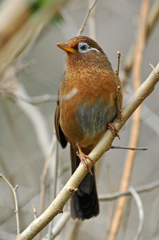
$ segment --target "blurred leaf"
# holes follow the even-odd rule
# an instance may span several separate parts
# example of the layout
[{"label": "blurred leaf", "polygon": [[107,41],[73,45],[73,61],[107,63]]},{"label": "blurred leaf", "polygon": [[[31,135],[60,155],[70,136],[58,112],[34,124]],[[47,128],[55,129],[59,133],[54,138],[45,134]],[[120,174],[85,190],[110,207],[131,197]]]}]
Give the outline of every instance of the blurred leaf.
[{"label": "blurred leaf", "polygon": [[33,6],[33,11],[35,11],[42,7],[46,4],[47,4],[52,1],[55,1],[53,0],[37,0],[33,3],[32,8]]},{"label": "blurred leaf", "polygon": [[62,22],[63,20],[64,22],[64,19],[60,12],[58,12],[54,17],[53,15],[52,21],[53,25],[54,23],[58,23],[58,24]]}]

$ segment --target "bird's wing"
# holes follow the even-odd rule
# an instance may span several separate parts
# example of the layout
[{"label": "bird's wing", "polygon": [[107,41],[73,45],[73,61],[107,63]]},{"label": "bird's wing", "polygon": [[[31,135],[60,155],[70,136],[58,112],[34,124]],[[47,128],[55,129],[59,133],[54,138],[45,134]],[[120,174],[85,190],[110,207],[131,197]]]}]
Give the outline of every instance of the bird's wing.
[{"label": "bird's wing", "polygon": [[62,130],[59,122],[60,114],[60,109],[59,102],[57,102],[57,104],[55,114],[55,128],[57,137],[63,149],[64,148],[65,148],[67,144],[67,141],[64,134]]}]

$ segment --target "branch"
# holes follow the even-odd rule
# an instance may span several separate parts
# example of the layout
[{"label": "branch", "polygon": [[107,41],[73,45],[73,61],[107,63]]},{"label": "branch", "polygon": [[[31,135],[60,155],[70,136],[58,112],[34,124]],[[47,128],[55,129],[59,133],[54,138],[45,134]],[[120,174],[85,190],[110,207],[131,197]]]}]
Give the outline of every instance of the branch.
[{"label": "branch", "polygon": [[118,63],[116,72],[117,78],[117,116],[118,120],[121,120],[122,118],[121,110],[120,101],[120,93],[121,89],[120,84],[119,75],[120,61],[121,55],[119,51],[117,51],[118,59]]},{"label": "branch", "polygon": [[34,215],[34,220],[37,218],[35,205],[32,206]]},{"label": "branch", "polygon": [[[156,0],[153,5],[149,14],[148,15],[146,23],[146,42],[148,41],[149,37],[151,34],[156,24],[158,19],[159,19],[159,0]],[[126,80],[131,69],[133,64],[133,62],[135,51],[135,40],[130,47],[130,48],[126,57],[126,59],[124,63],[124,72],[120,75],[122,75],[120,78],[123,83]]]},{"label": "branch", "polygon": [[23,100],[25,102],[29,103],[33,105],[36,105],[47,102],[57,102],[58,97],[61,100],[67,100],[72,97],[76,94],[78,90],[75,88],[74,88],[67,94],[62,96],[46,94],[39,96],[32,97],[26,98],[25,96],[16,94],[15,95],[11,94],[13,95],[7,95],[15,101],[18,99]]},{"label": "branch", "polygon": [[[134,60],[133,65],[133,82],[134,92],[136,92],[139,87],[141,83],[140,83],[142,63],[146,37],[146,24],[147,12],[148,14],[150,0],[143,0],[142,2],[140,14],[140,24],[138,34],[138,38],[136,44]],[[119,199],[117,203],[115,212],[110,231],[108,236],[108,240],[115,240],[120,227],[127,199],[123,197],[123,198]],[[120,187],[120,191],[126,190],[128,189],[131,179],[132,173],[135,157],[136,151],[127,151],[127,154],[121,182]],[[129,146],[132,146],[137,147],[138,142],[139,138],[140,128],[141,108],[141,104],[138,109],[134,112],[133,119],[131,129],[129,142]]]},{"label": "branch", "polygon": [[139,147],[132,147],[118,146],[111,146],[111,149],[124,149],[125,151],[125,149],[134,151],[137,150],[144,150],[142,151],[147,150],[149,149],[146,147],[141,148]]},{"label": "branch", "polygon": [[48,155],[46,159],[42,174],[41,179],[41,192],[40,196],[41,194],[40,199],[40,214],[42,214],[44,210],[45,195],[46,185],[46,179],[49,165],[52,154],[55,144],[56,138],[54,133],[52,139],[49,149],[48,154]]},{"label": "branch", "polygon": [[[129,191],[127,190],[125,191],[121,191],[109,194],[99,196],[99,201],[103,202],[104,201],[110,201],[115,200],[120,197],[125,196],[129,196],[131,195]],[[135,191],[139,193],[142,193],[146,192],[151,191],[159,187],[159,180],[155,181],[151,183],[138,187],[135,188]]]},{"label": "branch", "polygon": [[18,201],[16,191],[18,187],[18,185],[14,186],[16,187],[14,189],[13,187],[9,181],[1,174],[0,173],[0,177],[8,184],[12,191],[14,197],[15,207],[16,220],[17,224],[17,235],[20,234],[20,230],[19,219],[18,204]]},{"label": "branch", "polygon": [[[57,195],[57,186],[58,170],[58,159],[59,161],[58,154],[58,141],[56,137],[55,142],[54,158],[54,164],[53,179],[53,191],[52,198],[55,199]],[[49,240],[53,239],[52,236],[52,232],[53,220],[49,223],[48,230],[48,238]]]},{"label": "branch", "polygon": [[81,27],[80,28],[77,35],[78,36],[82,35],[81,34],[84,30],[84,28],[87,22],[89,16],[97,1],[98,0],[95,0],[91,7],[89,8],[86,15]]},{"label": "branch", "polygon": [[[91,38],[96,41],[97,38],[96,37],[97,33],[96,35],[96,21],[95,17],[96,13],[95,8],[94,6],[93,9],[92,9],[88,19],[88,24],[89,34],[90,38]],[[93,4],[94,0],[88,0],[88,2],[89,6]]]},{"label": "branch", "polygon": [[138,240],[142,231],[143,226],[144,214],[143,205],[140,197],[133,187],[131,185],[129,188],[129,192],[131,193],[134,198],[138,208],[139,218],[139,224],[137,233],[134,239],[134,240]]},{"label": "branch", "polygon": [[[83,164],[80,164],[79,166],[64,187],[44,213],[35,220],[18,236],[17,235],[17,240],[26,240],[24,239],[30,240],[50,222],[57,214],[61,213],[63,208],[65,204],[72,195],[80,183],[87,173],[87,171]],[[122,127],[135,110],[150,94],[153,90],[158,81],[155,71],[152,71],[147,79],[141,86],[124,109],[122,112],[123,116],[123,120],[119,122],[116,120],[112,123],[119,129],[123,128]],[[93,163],[88,160],[89,167],[92,167],[102,155],[106,151],[110,149],[111,144],[114,139],[114,135],[112,134],[110,130],[107,130],[105,134],[101,140],[89,155],[89,157],[95,162]],[[155,69],[159,72],[159,63]]]}]

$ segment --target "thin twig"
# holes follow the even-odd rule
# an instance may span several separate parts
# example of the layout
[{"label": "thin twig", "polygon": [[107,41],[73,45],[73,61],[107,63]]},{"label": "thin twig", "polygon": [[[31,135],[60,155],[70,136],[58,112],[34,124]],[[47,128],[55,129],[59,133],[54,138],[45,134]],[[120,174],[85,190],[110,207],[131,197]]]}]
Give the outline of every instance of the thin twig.
[{"label": "thin twig", "polygon": [[80,28],[77,35],[78,36],[82,35],[81,34],[84,30],[84,28],[87,22],[89,16],[97,1],[98,0],[95,0],[91,7],[89,8],[88,9],[87,13],[81,27]]},{"label": "thin twig", "polygon": [[[110,201],[115,200],[120,197],[125,196],[131,196],[130,192],[127,190],[125,191],[121,191],[110,194],[102,195],[104,196],[100,195],[99,198],[99,200],[102,201]],[[135,188],[135,191],[141,194],[142,193],[146,192],[151,191],[159,187],[159,180],[152,182],[148,184],[141,186]]]},{"label": "thin twig", "polygon": [[131,193],[134,198],[138,208],[139,220],[139,224],[137,232],[135,237],[134,240],[138,240],[141,234],[143,227],[144,214],[143,205],[141,199],[139,195],[131,185],[129,188],[129,192]]},{"label": "thin twig", "polygon": [[120,84],[119,75],[120,61],[121,55],[119,51],[117,51],[118,59],[118,63],[116,72],[117,78],[117,119],[120,120],[122,119],[121,109],[120,102],[120,93],[121,89]]},{"label": "thin twig", "polygon": [[19,218],[18,205],[18,201],[16,191],[18,187],[18,185],[15,186],[15,189],[8,180],[0,173],[0,177],[6,182],[11,189],[14,197],[15,207],[16,220],[17,226],[17,235],[21,234],[20,233],[20,229]]},{"label": "thin twig", "polygon": [[[56,198],[57,190],[57,186],[58,170],[58,142],[56,137],[55,142],[55,146],[56,146],[54,154],[54,166],[53,181],[54,185],[53,186],[53,194],[52,198],[54,199]],[[53,220],[49,223],[48,232],[48,239],[50,240],[54,239],[53,238],[52,232]]]},{"label": "thin twig", "polygon": [[14,95],[10,95],[14,101],[16,101],[16,97],[17,98],[33,105],[36,105],[47,102],[53,102],[57,101],[57,99],[62,100],[64,100],[62,101],[67,100],[73,97],[78,91],[76,88],[73,88],[68,94],[61,96],[55,95],[45,94],[40,96],[30,97],[27,99],[24,97],[20,95],[16,94],[14,98]]},{"label": "thin twig", "polygon": [[[46,183],[46,179],[48,171],[48,169],[49,165],[53,150],[55,145],[55,141],[56,137],[55,134],[53,134],[51,143],[49,149],[48,154],[43,170],[41,178],[41,188],[40,203],[40,214],[42,214],[44,210],[45,199]],[[41,231],[38,236],[38,239],[41,239]]]},{"label": "thin twig", "polygon": [[[88,19],[88,25],[89,33],[89,37],[96,41],[97,37],[95,36],[97,36],[96,31],[96,21],[95,16],[96,12],[95,8],[96,10],[95,6],[92,10]],[[91,6],[93,4],[94,0],[88,0],[88,6]]]},{"label": "thin twig", "polygon": [[37,218],[36,213],[35,205],[32,206],[34,215],[34,220]]},{"label": "thin twig", "polygon": [[156,72],[156,76],[159,77],[159,73],[155,68],[153,65],[154,64],[149,63],[149,66]]},{"label": "thin twig", "polygon": [[142,151],[147,150],[149,149],[146,147],[141,148],[139,147],[133,147],[135,148],[131,147],[119,146],[111,146],[111,149],[120,149],[133,150],[133,151],[136,150],[144,150]]}]

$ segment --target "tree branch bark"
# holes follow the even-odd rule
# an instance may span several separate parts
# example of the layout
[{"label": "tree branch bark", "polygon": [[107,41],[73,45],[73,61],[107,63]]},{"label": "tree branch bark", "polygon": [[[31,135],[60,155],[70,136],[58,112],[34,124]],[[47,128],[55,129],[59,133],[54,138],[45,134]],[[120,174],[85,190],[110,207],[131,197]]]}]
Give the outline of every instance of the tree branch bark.
[{"label": "tree branch bark", "polygon": [[[57,214],[61,212],[65,204],[72,195],[80,183],[87,173],[87,171],[83,164],[80,164],[79,166],[61,191],[55,199],[42,215],[32,222],[21,234],[17,236],[16,240],[26,240],[24,239],[30,240],[50,222]],[[127,105],[122,112],[123,120],[119,122],[115,119],[113,123],[120,130],[124,124],[133,113],[136,109],[151,93],[159,80],[158,76],[155,71],[159,72],[159,62],[155,70],[153,70],[147,79],[140,87]],[[89,155],[96,163],[103,153],[104,153],[110,149],[113,139],[114,141],[114,136],[109,129],[105,134],[101,140]],[[95,164],[88,160],[89,167],[91,167]]]}]

